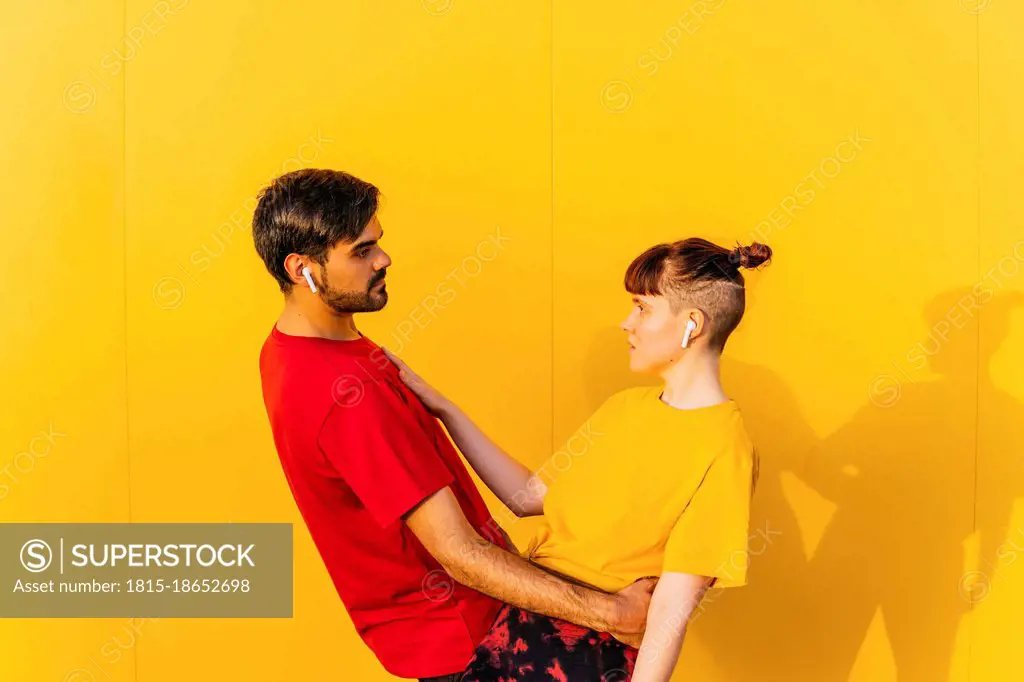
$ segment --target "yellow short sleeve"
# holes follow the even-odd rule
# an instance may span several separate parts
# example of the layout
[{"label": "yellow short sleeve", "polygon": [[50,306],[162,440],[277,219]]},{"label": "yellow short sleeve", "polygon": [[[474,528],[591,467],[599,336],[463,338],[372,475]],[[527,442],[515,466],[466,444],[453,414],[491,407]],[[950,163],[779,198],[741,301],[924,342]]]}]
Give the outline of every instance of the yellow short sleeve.
[{"label": "yellow short sleeve", "polygon": [[756,453],[739,451],[725,453],[714,460],[701,483],[670,533],[665,550],[663,572],[677,572],[716,578],[715,587],[732,587],[746,584],[751,499],[756,477]]}]

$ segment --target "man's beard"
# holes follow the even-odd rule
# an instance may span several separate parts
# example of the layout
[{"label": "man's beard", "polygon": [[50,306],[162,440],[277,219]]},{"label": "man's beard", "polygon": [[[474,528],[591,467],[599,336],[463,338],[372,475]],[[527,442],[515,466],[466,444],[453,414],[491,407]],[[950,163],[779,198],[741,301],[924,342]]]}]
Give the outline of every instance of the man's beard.
[{"label": "man's beard", "polygon": [[320,275],[321,283],[318,287],[318,293],[322,300],[335,312],[346,314],[379,311],[387,304],[388,296],[386,289],[377,289],[373,288],[384,278],[384,270],[370,282],[369,287],[366,291],[353,291],[332,289],[327,279],[326,271],[321,270]]}]

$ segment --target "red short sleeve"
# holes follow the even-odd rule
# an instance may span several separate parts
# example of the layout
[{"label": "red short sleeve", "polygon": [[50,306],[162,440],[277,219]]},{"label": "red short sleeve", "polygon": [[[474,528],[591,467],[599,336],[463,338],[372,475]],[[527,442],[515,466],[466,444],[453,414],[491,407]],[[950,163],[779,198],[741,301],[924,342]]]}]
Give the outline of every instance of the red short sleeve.
[{"label": "red short sleeve", "polygon": [[324,422],[318,437],[319,448],[381,527],[389,526],[426,498],[454,482],[454,477],[437,450],[432,435],[425,432],[410,409],[386,387],[367,381],[361,399],[354,405],[334,405]]}]

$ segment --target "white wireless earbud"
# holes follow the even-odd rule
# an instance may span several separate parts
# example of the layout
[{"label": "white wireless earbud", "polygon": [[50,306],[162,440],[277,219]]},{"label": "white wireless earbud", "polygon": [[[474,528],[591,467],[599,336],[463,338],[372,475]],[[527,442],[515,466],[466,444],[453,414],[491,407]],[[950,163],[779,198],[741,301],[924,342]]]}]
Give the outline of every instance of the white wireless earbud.
[{"label": "white wireless earbud", "polygon": [[692,333],[696,328],[696,323],[692,320],[688,320],[682,342],[681,347],[687,348],[689,343],[690,337]]},{"label": "white wireless earbud", "polygon": [[313,293],[317,293],[317,289],[311,275],[310,269],[307,265],[302,268],[302,272],[310,288]]}]

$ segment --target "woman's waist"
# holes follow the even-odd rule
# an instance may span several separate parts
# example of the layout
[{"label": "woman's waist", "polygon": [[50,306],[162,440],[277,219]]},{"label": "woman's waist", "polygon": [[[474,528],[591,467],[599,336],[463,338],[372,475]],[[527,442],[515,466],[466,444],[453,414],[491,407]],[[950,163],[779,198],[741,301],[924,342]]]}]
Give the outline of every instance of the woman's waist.
[{"label": "woman's waist", "polygon": [[603,565],[580,560],[574,557],[540,550],[523,556],[534,565],[548,573],[576,585],[609,593],[617,592],[643,576],[651,574],[649,570],[624,570],[613,565]]}]

